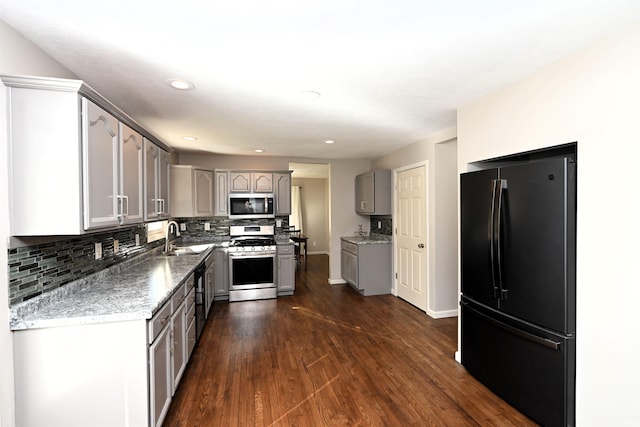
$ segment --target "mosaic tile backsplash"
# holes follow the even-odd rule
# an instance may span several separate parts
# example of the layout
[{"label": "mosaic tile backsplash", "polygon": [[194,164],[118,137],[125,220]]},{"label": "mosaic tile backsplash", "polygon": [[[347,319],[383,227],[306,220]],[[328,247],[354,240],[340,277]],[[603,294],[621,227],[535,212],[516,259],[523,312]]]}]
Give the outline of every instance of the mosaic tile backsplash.
[{"label": "mosaic tile backsplash", "polygon": [[[370,233],[377,234],[392,236],[393,234],[393,225],[391,216],[370,216]],[[378,228],[378,222],[382,223],[381,224],[381,228]]]},{"label": "mosaic tile backsplash", "polygon": [[[9,291],[9,306],[14,305],[55,289],[69,283],[105,269],[124,261],[135,255],[154,249],[164,244],[164,238],[147,244],[146,226],[141,225],[125,229],[82,236],[76,236],[54,242],[21,247],[8,250]],[[231,220],[220,217],[211,218],[175,218],[176,222],[186,224],[186,230],[180,233],[182,238],[205,239],[209,237],[229,236],[229,225],[257,224],[266,225],[275,224],[275,220]],[[95,260],[95,242],[102,242],[103,257],[99,260]],[[276,230],[277,235],[283,228],[288,228],[288,217],[282,217],[282,228]],[[119,241],[119,252],[114,254],[114,239]],[[135,245],[135,234],[139,235],[140,245]],[[209,224],[210,230],[205,230],[205,223]]]}]

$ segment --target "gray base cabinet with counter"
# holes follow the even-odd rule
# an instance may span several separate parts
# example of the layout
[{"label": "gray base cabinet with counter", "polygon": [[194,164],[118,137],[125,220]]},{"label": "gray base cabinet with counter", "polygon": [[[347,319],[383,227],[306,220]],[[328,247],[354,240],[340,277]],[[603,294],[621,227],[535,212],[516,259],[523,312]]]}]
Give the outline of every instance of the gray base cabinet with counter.
[{"label": "gray base cabinet with counter", "polygon": [[140,319],[34,328],[14,331],[16,426],[83,426],[102,425],[161,426],[195,345],[195,298],[194,275],[190,274],[172,293],[170,297],[149,320]]},{"label": "gray base cabinet with counter", "polygon": [[390,241],[386,242],[366,242],[366,239],[360,238],[351,239],[347,238],[341,238],[341,270],[343,279],[361,294],[366,296],[371,295],[390,294],[392,286],[392,245]]}]

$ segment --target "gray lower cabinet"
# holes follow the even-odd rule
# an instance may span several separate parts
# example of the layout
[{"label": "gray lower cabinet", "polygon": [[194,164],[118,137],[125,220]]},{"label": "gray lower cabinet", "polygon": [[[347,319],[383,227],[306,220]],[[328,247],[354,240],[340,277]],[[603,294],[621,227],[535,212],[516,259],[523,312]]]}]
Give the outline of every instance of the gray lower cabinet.
[{"label": "gray lower cabinet", "polygon": [[228,252],[226,248],[216,248],[214,251],[214,262],[215,266],[214,275],[214,301],[225,300],[229,300],[229,275]]},{"label": "gray lower cabinet", "polygon": [[392,286],[392,246],[390,242],[386,243],[379,243],[357,244],[341,239],[341,270],[343,279],[364,296],[373,295],[390,294]]},{"label": "gray lower cabinet", "polygon": [[20,330],[14,331],[16,426],[93,426],[97,423],[110,426],[160,426],[163,421],[190,355],[189,328],[195,323],[189,309],[194,306],[193,275],[177,288],[169,300],[148,320],[144,319],[117,321]]},{"label": "gray lower cabinet", "polygon": [[295,270],[294,245],[292,244],[281,244],[277,245],[277,253],[276,258],[277,268],[276,272],[277,276],[277,296],[292,295],[295,290]]}]

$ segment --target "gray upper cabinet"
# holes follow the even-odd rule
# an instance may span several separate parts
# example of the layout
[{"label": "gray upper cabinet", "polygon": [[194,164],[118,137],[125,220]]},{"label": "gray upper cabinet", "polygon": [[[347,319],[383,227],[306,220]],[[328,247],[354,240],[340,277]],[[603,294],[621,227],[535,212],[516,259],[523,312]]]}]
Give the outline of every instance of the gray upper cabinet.
[{"label": "gray upper cabinet", "polygon": [[213,171],[197,167],[186,165],[171,165],[171,216],[176,217],[212,217],[214,210],[213,204],[214,184],[214,178]]},{"label": "gray upper cabinet", "polygon": [[214,172],[215,188],[215,195],[214,212],[214,216],[228,216],[228,188],[229,172],[222,170],[217,170]]},{"label": "gray upper cabinet", "polygon": [[355,180],[355,211],[357,214],[370,215],[391,215],[392,211],[391,206],[391,175],[389,170],[375,170],[357,176]]},{"label": "gray upper cabinet", "polygon": [[236,192],[259,193],[273,193],[273,176],[271,172],[259,171],[232,171],[229,175],[229,192]]},{"label": "gray upper cabinet", "polygon": [[0,79],[7,90],[9,164],[10,232],[12,236],[76,235],[95,230],[112,228],[141,222],[144,216],[143,131],[135,122],[80,80],[2,75]]},{"label": "gray upper cabinet", "polygon": [[111,115],[85,98],[82,99],[83,158],[84,223],[84,229],[91,229],[119,225],[118,212],[122,201],[118,199],[119,187],[118,164],[118,148],[119,142],[118,121]]},{"label": "gray upper cabinet", "polygon": [[170,172],[169,153],[162,149],[145,138],[144,141],[144,169],[145,183],[144,206],[144,218],[146,221],[163,219],[170,217]]},{"label": "gray upper cabinet", "polygon": [[276,216],[285,216],[291,214],[291,172],[282,173],[278,172],[279,173],[273,173],[273,177],[275,201],[276,204],[275,211]]},{"label": "gray upper cabinet", "polygon": [[121,122],[120,124],[119,165],[119,193],[117,197],[118,204],[117,209],[120,224],[124,224],[139,223],[143,221],[143,193],[143,157],[144,151],[142,135]]},{"label": "gray upper cabinet", "polygon": [[82,101],[83,156],[83,183],[85,219],[84,225],[86,230],[111,226],[139,223],[143,221],[143,177],[142,173],[143,145],[142,135],[120,122],[110,114],[84,97]]}]

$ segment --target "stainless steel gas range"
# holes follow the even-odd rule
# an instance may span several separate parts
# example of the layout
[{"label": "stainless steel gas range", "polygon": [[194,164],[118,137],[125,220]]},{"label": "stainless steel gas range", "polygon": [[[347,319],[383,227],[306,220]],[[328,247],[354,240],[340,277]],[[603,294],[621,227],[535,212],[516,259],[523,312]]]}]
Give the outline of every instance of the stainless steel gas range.
[{"label": "stainless steel gas range", "polygon": [[228,248],[229,260],[229,302],[277,298],[276,282],[276,245],[273,225],[248,225],[246,226],[230,226],[230,233],[231,241]]}]

